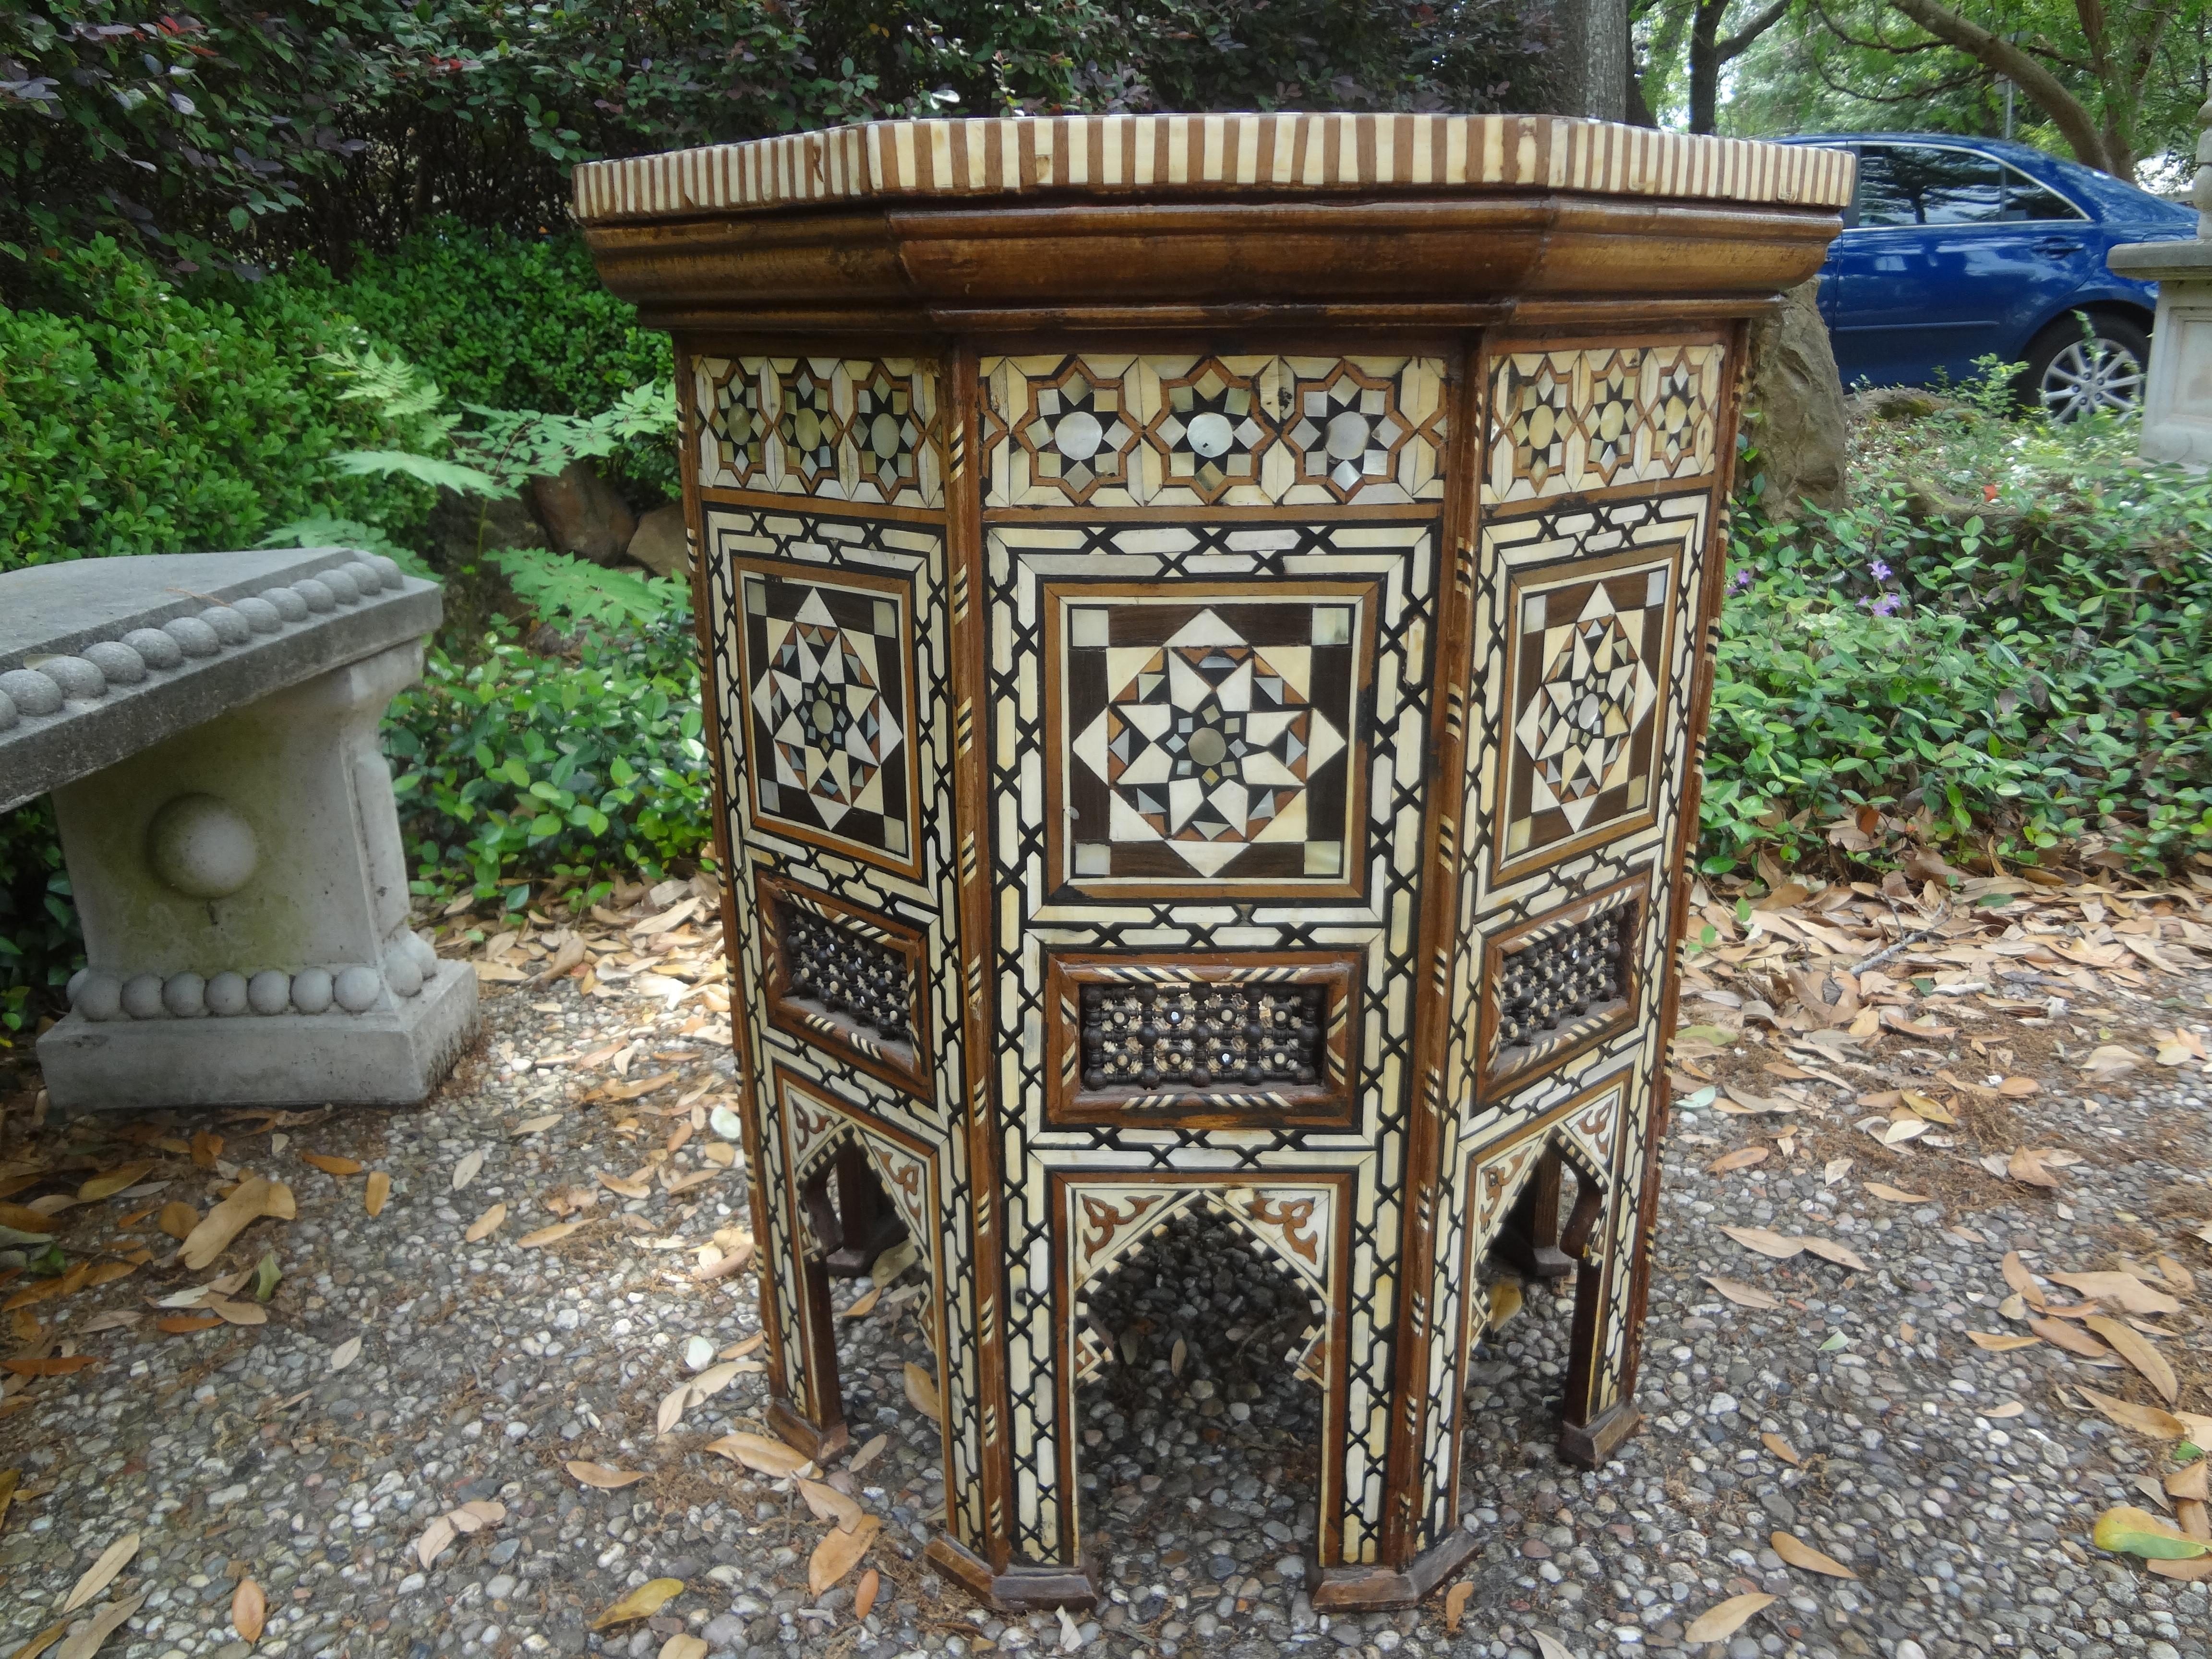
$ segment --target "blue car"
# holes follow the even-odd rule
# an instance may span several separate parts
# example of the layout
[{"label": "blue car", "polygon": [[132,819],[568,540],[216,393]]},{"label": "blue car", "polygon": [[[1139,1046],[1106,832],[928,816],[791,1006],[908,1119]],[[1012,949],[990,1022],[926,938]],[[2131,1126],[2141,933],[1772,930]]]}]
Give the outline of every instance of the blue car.
[{"label": "blue car", "polygon": [[1796,137],[1783,142],[1853,149],[1860,157],[1856,198],[1820,274],[1819,300],[1844,385],[1923,385],[1973,379],[1975,360],[1990,355],[2027,365],[2018,390],[2060,420],[2136,407],[2142,392],[2157,288],[2112,274],[2106,256],[2115,244],[2194,237],[2197,214],[2110,176],[2010,141],[1928,134],[1875,133]]}]

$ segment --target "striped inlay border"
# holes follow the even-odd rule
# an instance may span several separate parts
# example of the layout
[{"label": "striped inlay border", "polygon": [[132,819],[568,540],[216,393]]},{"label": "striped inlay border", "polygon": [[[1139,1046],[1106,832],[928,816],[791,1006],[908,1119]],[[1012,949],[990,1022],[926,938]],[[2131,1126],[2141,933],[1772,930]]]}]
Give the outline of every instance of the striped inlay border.
[{"label": "striped inlay border", "polygon": [[1433,191],[1469,186],[1541,188],[1601,194],[1841,209],[1851,200],[1856,158],[1844,150],[1705,137],[1556,117],[1307,113],[1283,114],[1103,116],[883,122],[580,166],[574,172],[574,210],[585,223],[891,198],[1006,196],[1056,191],[1221,194],[1237,191]]}]

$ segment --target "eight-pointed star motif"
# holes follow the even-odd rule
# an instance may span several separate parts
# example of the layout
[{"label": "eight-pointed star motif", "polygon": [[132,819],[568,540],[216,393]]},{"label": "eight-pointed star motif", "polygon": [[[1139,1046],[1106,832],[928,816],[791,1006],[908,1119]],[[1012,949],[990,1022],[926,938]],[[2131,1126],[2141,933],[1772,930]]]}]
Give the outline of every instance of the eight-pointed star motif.
[{"label": "eight-pointed star motif", "polygon": [[839,628],[818,592],[810,592],[795,618],[769,623],[766,669],[754,687],[755,706],[766,710],[776,784],[805,791],[826,827],[852,810],[884,811],[879,775],[884,763],[903,739],[896,716],[882,694],[883,673],[876,636]]},{"label": "eight-pointed star motif", "polygon": [[1534,763],[1534,810],[1558,809],[1577,830],[1589,817],[1601,793],[1626,781],[1632,765],[1635,733],[1656,699],[1656,688],[1638,645],[1644,624],[1642,613],[1626,618],[1616,610],[1604,584],[1598,583],[1574,623],[1545,629],[1540,635],[1540,681],[1515,726],[1516,739]]},{"label": "eight-pointed star motif", "polygon": [[1193,617],[1163,645],[1107,647],[1108,705],[1076,736],[1073,752],[1111,787],[1109,836],[1115,842],[1164,841],[1197,872],[1213,876],[1252,842],[1307,840],[1306,795],[1313,775],[1345,748],[1344,735],[1310,702],[1312,647],[1278,645],[1255,648],[1212,608]]}]

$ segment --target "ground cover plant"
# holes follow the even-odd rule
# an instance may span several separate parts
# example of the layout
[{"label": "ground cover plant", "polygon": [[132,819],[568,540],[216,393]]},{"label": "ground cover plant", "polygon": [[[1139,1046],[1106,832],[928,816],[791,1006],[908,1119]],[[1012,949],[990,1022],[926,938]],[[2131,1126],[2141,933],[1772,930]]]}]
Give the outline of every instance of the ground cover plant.
[{"label": "ground cover plant", "polygon": [[2212,484],[2180,469],[2137,461],[2133,426],[2104,422],[2064,428],[2020,418],[2008,405],[2004,368],[1993,365],[1985,383],[1953,397],[1875,393],[1857,398],[1850,507],[1777,523],[1759,509],[1754,483],[1734,523],[1704,804],[1703,851],[1709,873],[1725,872],[1770,847],[1784,863],[1836,854],[1883,863],[1906,839],[1954,856],[2032,862],[2071,858],[2145,872],[2212,852],[2212,677],[2205,653],[2212,620],[2212,569],[2201,552],[2212,524]]}]

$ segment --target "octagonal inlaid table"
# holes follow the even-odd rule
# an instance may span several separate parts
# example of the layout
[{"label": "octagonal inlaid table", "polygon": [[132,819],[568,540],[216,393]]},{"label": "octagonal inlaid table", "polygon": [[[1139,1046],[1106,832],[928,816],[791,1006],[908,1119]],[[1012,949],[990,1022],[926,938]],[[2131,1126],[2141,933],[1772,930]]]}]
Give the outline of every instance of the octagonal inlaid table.
[{"label": "octagonal inlaid table", "polygon": [[702,645],[774,1425],[820,1461],[847,1444],[830,1280],[913,1243],[940,1395],[945,1503],[932,1557],[1000,1606],[1080,1605],[1095,1595],[1097,1512],[1084,1500],[1077,1389],[1121,1357],[1090,1297],[1179,1215],[1202,1210],[1240,1228],[1307,1299],[1311,1318],[1281,1361],[1321,1394],[1317,1525],[1302,1547],[1316,1607],[1402,1606],[1430,1589],[1480,1540],[1461,1522],[1464,1373],[1498,1276],[1573,1276],[1574,1321],[1559,1450],[1595,1464],[1631,1430],[1679,938],[1747,320],[1818,268],[1853,186],[1850,155],[1534,117],[1301,115],[893,122],[580,167],[575,200],[605,282],[677,338],[689,522]]}]

